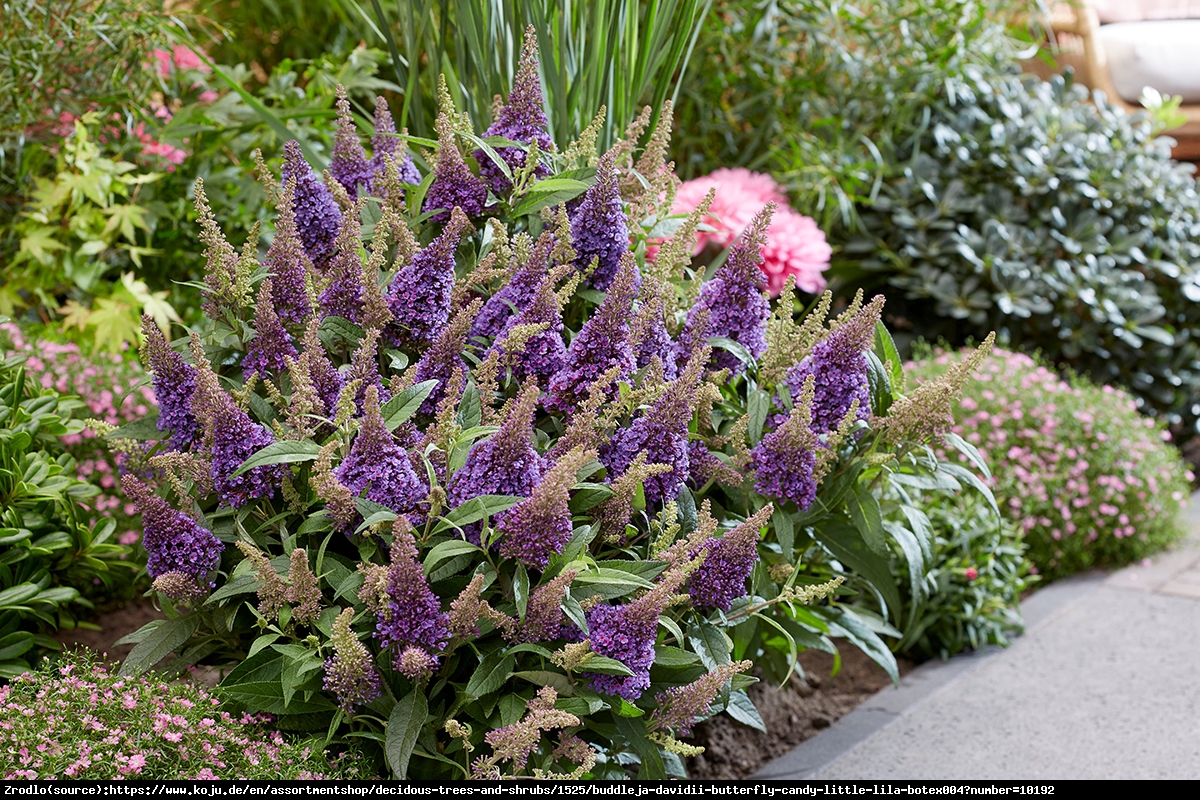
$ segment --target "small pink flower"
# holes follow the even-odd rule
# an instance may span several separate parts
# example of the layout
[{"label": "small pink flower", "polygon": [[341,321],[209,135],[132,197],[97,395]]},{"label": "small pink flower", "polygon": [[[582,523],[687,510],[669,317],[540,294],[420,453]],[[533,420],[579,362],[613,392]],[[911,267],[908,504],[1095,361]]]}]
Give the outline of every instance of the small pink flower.
[{"label": "small pink flower", "polygon": [[966,569],[964,574],[968,581],[973,581],[978,577],[978,573],[977,569],[973,567],[970,567]]}]

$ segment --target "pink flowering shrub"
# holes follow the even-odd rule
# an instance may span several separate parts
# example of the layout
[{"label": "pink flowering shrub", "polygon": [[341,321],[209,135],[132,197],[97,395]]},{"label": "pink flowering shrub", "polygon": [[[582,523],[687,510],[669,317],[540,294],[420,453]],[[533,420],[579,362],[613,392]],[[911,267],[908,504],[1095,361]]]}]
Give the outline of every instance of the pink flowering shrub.
[{"label": "pink flowering shrub", "polygon": [[770,202],[777,205],[762,252],[761,268],[766,276],[769,289],[774,296],[781,292],[788,277],[792,277],[798,289],[811,294],[819,293],[827,286],[823,272],[829,268],[831,248],[814,220],[793,210],[781,188],[770,176],[741,168],[721,168],[704,177],[685,182],[678,189],[672,211],[685,214],[697,209],[711,190],[717,192],[704,222],[710,229],[696,232],[696,254],[712,243],[722,250],[732,244],[754,217]]},{"label": "pink flowering shrub", "polygon": [[[1183,533],[1176,518],[1188,495],[1190,475],[1162,425],[1139,414],[1130,395],[1108,386],[1096,387],[1083,381],[1069,383],[1024,354],[996,350],[967,386],[956,412],[955,432],[977,448],[993,469],[993,489],[1004,513],[1024,529],[1030,561],[1047,577],[1058,577],[1094,566],[1115,566],[1132,562],[1171,543]],[[906,367],[910,376],[922,381],[940,374],[958,357],[940,350]]]},{"label": "pink flowering shrub", "polygon": [[[79,396],[87,410],[76,415],[81,419],[89,417],[117,426],[145,417],[157,408],[154,395],[139,364],[116,354],[98,353],[85,357],[76,344],[26,340],[20,328],[12,323],[0,324],[0,355],[24,354],[26,372],[40,387],[63,394]],[[127,455],[110,450],[96,432],[86,428],[82,431],[62,436],[60,440],[65,450],[75,459],[77,477],[98,487],[101,493],[84,501],[96,518],[114,518],[118,524],[118,541],[124,545],[134,544],[141,537],[138,527],[131,519],[137,512],[121,491],[119,477],[127,459]]]},{"label": "pink flowering shrub", "polygon": [[0,689],[0,775],[4,780],[66,778],[97,780],[128,779],[294,779],[304,780],[363,777],[363,763],[350,755],[330,762],[318,746],[288,740],[268,727],[270,716],[233,715],[219,709],[219,700],[198,684],[180,681],[168,682],[149,674],[134,678],[114,674],[78,650],[53,664],[46,660],[36,672],[26,673]]}]

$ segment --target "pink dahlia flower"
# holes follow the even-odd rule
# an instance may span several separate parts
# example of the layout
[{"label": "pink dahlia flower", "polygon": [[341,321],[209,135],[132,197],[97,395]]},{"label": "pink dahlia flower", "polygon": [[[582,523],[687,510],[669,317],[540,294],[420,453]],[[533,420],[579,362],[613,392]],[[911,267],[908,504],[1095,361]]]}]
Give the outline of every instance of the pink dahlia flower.
[{"label": "pink dahlia flower", "polygon": [[742,232],[754,216],[770,201],[778,206],[769,229],[761,266],[773,296],[781,291],[788,276],[793,276],[797,288],[809,293],[818,293],[826,287],[826,281],[822,273],[828,269],[831,249],[814,220],[792,210],[781,188],[769,175],[752,172],[744,168],[721,168],[706,176],[683,183],[678,190],[672,210],[676,213],[690,213],[701,203],[710,190],[716,189],[714,201],[704,222],[715,230],[698,232],[695,252],[699,254],[710,242],[722,248],[729,246]]}]

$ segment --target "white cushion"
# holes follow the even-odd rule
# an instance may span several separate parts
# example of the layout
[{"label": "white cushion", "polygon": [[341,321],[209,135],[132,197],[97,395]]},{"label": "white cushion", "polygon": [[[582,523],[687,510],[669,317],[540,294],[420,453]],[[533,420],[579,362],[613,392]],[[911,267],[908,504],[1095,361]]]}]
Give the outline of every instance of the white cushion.
[{"label": "white cushion", "polygon": [[1107,57],[1109,75],[1118,93],[1128,102],[1136,104],[1145,86],[1150,86],[1164,95],[1182,96],[1184,104],[1200,103],[1200,20],[1163,20],[1118,23],[1100,26],[1098,34]]},{"label": "white cushion", "polygon": [[1200,0],[1088,0],[1087,4],[1096,9],[1100,23],[1111,23],[1144,20],[1200,18]]}]

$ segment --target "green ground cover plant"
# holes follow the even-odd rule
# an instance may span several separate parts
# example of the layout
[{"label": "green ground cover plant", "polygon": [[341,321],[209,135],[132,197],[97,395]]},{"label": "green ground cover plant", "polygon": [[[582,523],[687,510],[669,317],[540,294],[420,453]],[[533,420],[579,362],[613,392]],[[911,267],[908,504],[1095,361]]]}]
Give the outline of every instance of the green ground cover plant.
[{"label": "green ground cover plant", "polygon": [[73,651],[54,661],[44,660],[35,671],[23,674],[0,688],[0,702],[6,713],[0,725],[0,775],[6,780],[82,779],[87,780],[141,779],[310,780],[370,778],[352,752],[331,760],[314,744],[288,739],[271,728],[269,717],[231,714],[218,708],[219,700],[204,686],[188,681],[171,681],[158,676],[126,677],[113,672],[82,651]]},{"label": "green ground cover plant", "polygon": [[[1095,566],[1118,567],[1151,555],[1183,536],[1178,513],[1188,497],[1191,472],[1185,467],[1162,422],[1139,415],[1133,397],[1122,391],[1083,380],[1065,381],[1027,355],[997,350],[968,384],[957,408],[954,432],[979,448],[995,470],[993,488],[1007,517],[1023,528],[1029,559],[1044,578],[1056,578]],[[930,379],[955,359],[943,351],[908,366],[909,373],[917,380]]]},{"label": "green ground cover plant", "polygon": [[79,433],[83,423],[70,418],[79,402],[42,388],[29,379],[19,357],[5,359],[0,366],[0,677],[9,678],[28,670],[35,656],[58,645],[43,632],[73,625],[91,604],[85,595],[95,592],[95,584],[111,589],[131,580],[136,569],[129,548],[116,541],[116,520],[89,522],[78,504],[95,496],[99,489],[77,478],[75,460],[63,451],[57,437]]},{"label": "green ground cover plant", "polygon": [[[208,271],[201,292],[206,320],[172,342],[147,318],[144,350],[160,412],[108,435],[157,443],[148,460],[153,476],[125,475],[123,487],[141,510],[149,572],[169,618],[136,632],[123,672],[134,675],[177,651],[176,663],[236,664],[218,689],[230,709],[275,714],[280,728],[318,730],[324,742],[355,741],[387,775],[425,778],[682,776],[683,737],[698,720],[723,711],[752,726],[762,722],[744,692],[752,657],[769,677],[785,680],[801,647],[835,650],[835,638],[861,648],[896,676],[895,660],[880,636],[897,636],[901,600],[888,567],[891,540],[905,553],[914,594],[924,591],[933,535],[921,508],[908,507],[903,524],[883,527],[879,497],[896,479],[990,492],[974,472],[932,455],[959,386],[987,346],[935,381],[904,394],[900,357],[880,320],[883,300],[857,301],[830,320],[830,297],[802,319],[790,292],[771,310],[760,260],[772,208],[760,212],[720,265],[693,270],[691,256],[703,207],[685,217],[668,214],[678,180],[665,160],[668,128],[650,129],[648,108],[614,146],[599,154],[597,120],[573,146],[542,149],[547,123],[531,30],[513,89],[494,115],[504,132],[479,136],[445,91],[434,143],[397,134],[386,104],[379,102],[370,152],[364,151],[343,93],[330,168],[321,181],[295,144],[286,145],[283,176],[262,175],[279,213],[266,257],[229,243],[199,184],[195,193]],[[424,148],[425,172],[402,143]]]}]

